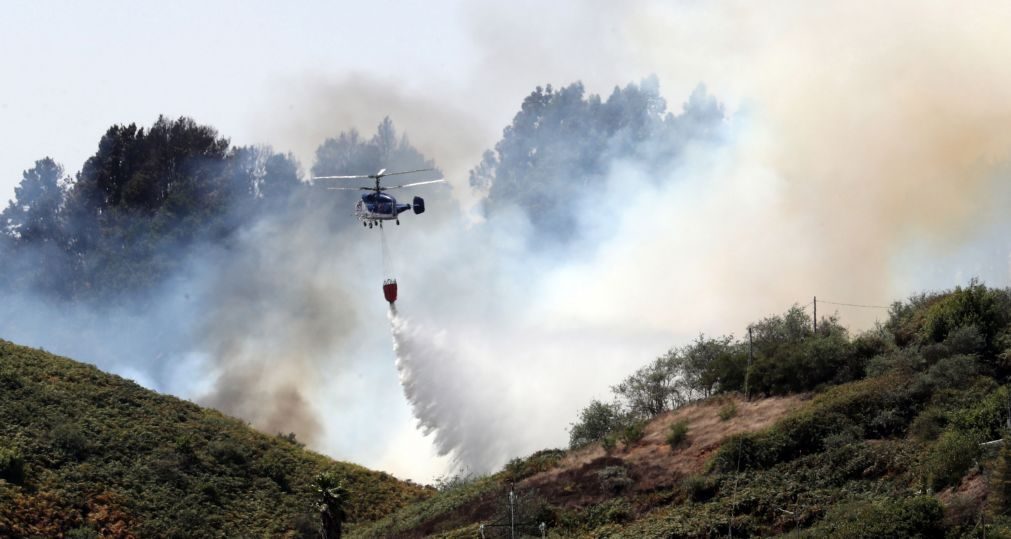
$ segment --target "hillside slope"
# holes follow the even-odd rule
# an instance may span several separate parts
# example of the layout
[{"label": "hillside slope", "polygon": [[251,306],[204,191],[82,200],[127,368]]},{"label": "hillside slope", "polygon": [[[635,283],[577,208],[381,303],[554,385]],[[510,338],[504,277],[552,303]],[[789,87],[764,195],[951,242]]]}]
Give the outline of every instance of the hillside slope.
[{"label": "hillside slope", "polygon": [[306,450],[292,438],[258,433],[240,421],[186,401],[149,391],[128,380],[101,372],[94,367],[0,340],[0,536],[81,537],[109,536],[116,537],[225,537],[258,536],[319,537],[310,481],[323,470],[340,473],[351,494],[347,509],[350,523],[376,519],[397,508],[431,495],[426,489],[353,464],[338,462]]},{"label": "hillside slope", "polygon": [[[540,537],[536,525],[545,522],[548,537],[620,538],[705,537],[744,536],[873,537],[971,537],[980,519],[988,519],[987,536],[1011,533],[1006,517],[986,515],[993,477],[1007,457],[974,450],[972,441],[953,447],[943,433],[898,435],[877,430],[895,409],[906,409],[908,418],[931,417],[932,390],[918,385],[920,381],[891,374],[839,386],[814,396],[773,397],[749,402],[722,395],[657,417],[646,426],[641,439],[607,449],[598,443],[572,451],[548,450],[511,463],[500,473],[455,486],[352,531],[351,537],[475,537],[480,525],[508,523],[508,491],[515,488],[520,536]],[[996,406],[1007,399],[1006,389],[978,380],[964,389],[955,416],[971,417],[978,427],[999,428]],[[667,442],[672,424],[685,424],[687,433],[680,443]],[[485,537],[508,537],[503,527],[486,527]],[[939,388],[937,396],[947,401],[953,394]],[[732,418],[723,412],[729,406],[736,409]]]},{"label": "hillside slope", "polygon": [[[707,463],[729,436],[767,428],[804,404],[798,396],[770,398],[747,402],[739,397],[726,396],[692,404],[660,416],[646,424],[639,440],[607,449],[598,443],[571,451],[549,450],[540,452],[527,459],[513,461],[500,473],[448,489],[436,496],[404,508],[381,520],[352,531],[351,537],[422,537],[429,536],[472,537],[481,522],[489,523],[502,519],[510,485],[520,494],[522,521],[551,523],[552,536],[568,536],[592,529],[594,522],[605,523],[610,519],[631,522],[639,511],[645,519],[649,508],[682,489],[684,483],[705,472]],[[671,425],[683,421],[689,430],[683,442],[673,447],[666,441]],[[538,536],[536,526],[526,525],[521,531]],[[732,418],[720,414],[730,406],[734,411]],[[622,507],[618,514],[613,513],[616,500]],[[496,536],[496,529],[488,528],[485,535]]]},{"label": "hillside slope", "polygon": [[[1004,443],[1011,428],[1011,289],[990,289],[973,280],[969,287],[918,296],[892,305],[887,323],[852,338],[833,318],[819,320],[818,331],[800,308],[755,323],[754,362],[750,345],[728,338],[702,339],[658,359],[628,378],[643,387],[647,399],[682,379],[697,385],[689,388],[711,397],[667,411],[636,412],[635,401],[615,404],[620,423],[605,423],[585,412],[571,432],[583,427],[570,450],[547,450],[511,462],[497,475],[452,483],[438,494],[353,530],[354,537],[474,537],[484,524],[484,537],[508,537],[510,489],[517,495],[513,516],[521,536],[540,536],[539,523],[544,523],[549,537],[636,538],[746,536],[839,537],[1011,537],[1011,444]],[[745,402],[735,391],[743,385],[759,395]],[[615,411],[600,403],[586,410]],[[663,370],[667,365],[693,367],[688,370]]]}]

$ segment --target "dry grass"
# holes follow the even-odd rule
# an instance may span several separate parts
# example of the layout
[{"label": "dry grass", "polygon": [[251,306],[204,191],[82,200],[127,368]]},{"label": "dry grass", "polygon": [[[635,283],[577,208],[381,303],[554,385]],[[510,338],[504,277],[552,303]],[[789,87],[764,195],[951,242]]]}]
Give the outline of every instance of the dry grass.
[{"label": "dry grass", "polygon": [[[626,447],[621,444],[608,455],[598,442],[571,452],[563,458],[556,468],[530,477],[522,482],[522,486],[552,490],[552,484],[580,484],[605,462],[611,465],[624,465],[635,480],[635,489],[644,491],[675,484],[681,477],[702,472],[706,461],[719,447],[722,441],[732,435],[766,428],[801,405],[802,398],[798,396],[768,398],[747,402],[739,397],[722,396],[686,406],[658,417],[647,424],[643,439]],[[688,423],[687,439],[675,449],[671,448],[666,439],[672,424],[682,420]],[[721,419],[720,410],[731,402],[736,406],[737,414],[726,420]],[[586,494],[586,489],[575,489],[583,494],[577,499],[568,500],[569,504],[576,505],[592,501]]]}]

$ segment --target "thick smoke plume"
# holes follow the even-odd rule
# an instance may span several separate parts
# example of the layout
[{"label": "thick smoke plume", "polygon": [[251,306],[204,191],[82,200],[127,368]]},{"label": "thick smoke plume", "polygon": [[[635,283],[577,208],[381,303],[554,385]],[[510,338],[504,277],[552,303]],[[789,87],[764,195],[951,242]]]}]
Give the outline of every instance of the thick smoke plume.
[{"label": "thick smoke plume", "polygon": [[266,432],[294,432],[302,440],[314,445],[318,443],[322,422],[313,406],[322,381],[316,373],[326,370],[339,373],[345,366],[340,362],[328,363],[341,349],[342,341],[352,334],[358,322],[343,280],[334,278],[340,269],[333,254],[347,248],[345,243],[318,231],[326,229],[325,220],[311,214],[292,219],[263,219],[243,235],[236,249],[220,254],[217,268],[206,290],[206,307],[196,339],[196,347],[213,360],[216,378],[208,392],[200,397],[201,402],[245,419]]}]

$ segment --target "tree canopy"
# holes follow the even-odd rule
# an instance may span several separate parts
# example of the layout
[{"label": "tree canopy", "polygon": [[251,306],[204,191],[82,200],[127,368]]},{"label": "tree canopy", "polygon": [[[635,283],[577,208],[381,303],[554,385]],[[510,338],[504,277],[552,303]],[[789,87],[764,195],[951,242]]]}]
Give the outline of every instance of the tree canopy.
[{"label": "tree canopy", "polygon": [[562,88],[538,87],[529,95],[493,150],[485,153],[482,160],[470,173],[470,185],[487,191],[485,209],[490,215],[508,205],[515,205],[525,211],[534,225],[549,235],[564,242],[574,237],[577,231],[576,210],[572,205],[573,190],[600,187],[606,179],[611,164],[620,160],[633,160],[651,172],[660,171],[678,157],[691,143],[709,140],[717,136],[724,117],[723,107],[700,85],[691,95],[678,116],[668,111],[666,102],[660,95],[657,77],[650,77],[640,83],[615,88],[606,101],[597,95],[586,95],[583,85],[578,82]]}]

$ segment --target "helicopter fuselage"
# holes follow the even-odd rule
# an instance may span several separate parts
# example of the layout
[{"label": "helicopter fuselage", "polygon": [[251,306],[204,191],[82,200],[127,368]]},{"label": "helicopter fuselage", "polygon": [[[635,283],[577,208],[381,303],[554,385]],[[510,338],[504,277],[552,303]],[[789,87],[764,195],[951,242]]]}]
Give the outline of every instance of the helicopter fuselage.
[{"label": "helicopter fuselage", "polygon": [[363,225],[373,226],[378,225],[381,221],[394,220],[399,225],[399,214],[413,209],[414,213],[418,214],[423,213],[425,209],[424,200],[420,197],[414,197],[412,204],[399,204],[393,196],[380,192],[373,192],[363,195],[355,205],[355,215]]}]

